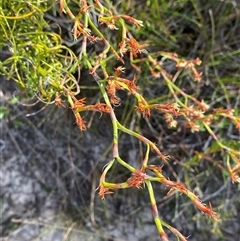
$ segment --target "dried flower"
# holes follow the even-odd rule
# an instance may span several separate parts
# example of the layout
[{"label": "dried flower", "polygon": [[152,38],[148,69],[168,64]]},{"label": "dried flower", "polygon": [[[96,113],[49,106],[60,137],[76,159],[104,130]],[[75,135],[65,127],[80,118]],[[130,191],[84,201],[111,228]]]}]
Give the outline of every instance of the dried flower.
[{"label": "dried flower", "polygon": [[83,98],[78,100],[75,98],[73,99],[75,99],[74,104],[75,105],[71,108],[75,111],[81,111],[85,105],[86,101],[86,97]]},{"label": "dried flower", "polygon": [[127,182],[130,188],[131,187],[137,187],[138,189],[142,188],[142,183],[143,185],[145,181],[147,177],[147,175],[145,173],[140,170],[136,170],[133,174],[132,172],[132,177],[130,177],[127,181]]},{"label": "dried flower", "polygon": [[175,128],[177,125],[177,121],[172,118],[174,117],[170,114],[168,112],[165,116],[165,118],[169,128]]},{"label": "dried flower", "polygon": [[116,89],[122,89],[122,87],[113,80],[109,79],[108,82],[108,84],[106,88],[107,90],[107,92],[110,98],[111,103],[114,104],[119,104],[120,102],[120,98],[116,96]]},{"label": "dried flower", "polygon": [[132,56],[137,57],[137,54],[140,53],[146,53],[146,54],[148,53],[146,49],[143,48],[147,46],[148,45],[144,44],[140,45],[135,38],[131,37],[133,38],[127,39],[127,45],[129,46],[130,50],[130,52],[134,55]]},{"label": "dried flower", "polygon": [[136,19],[130,16],[126,15],[121,15],[121,17],[125,19],[129,22],[133,23],[139,30],[143,25],[143,21],[139,20]]},{"label": "dried flower", "polygon": [[148,105],[146,101],[142,100],[138,102],[138,106],[136,106],[136,108],[139,112],[143,113],[145,117],[149,118],[150,116],[150,110]]},{"label": "dried flower", "polygon": [[202,72],[198,72],[195,67],[192,67],[191,69],[193,73],[193,77],[196,81],[200,82],[202,79],[202,75],[203,73]]},{"label": "dried flower", "polygon": [[198,208],[203,212],[210,216],[217,221],[221,221],[220,220],[217,216],[215,212],[214,212],[212,208],[211,203],[209,203],[209,207],[208,207],[199,200],[201,199],[199,199],[195,196],[192,200],[192,201],[196,206]]},{"label": "dried flower", "polygon": [[162,112],[171,114],[175,116],[179,116],[180,115],[179,108],[178,104],[174,103],[167,103],[165,104],[155,104],[149,105],[149,108],[152,109],[156,109],[162,111]]},{"label": "dried flower", "polygon": [[114,72],[115,76],[119,76],[120,74],[125,72],[126,68],[122,66],[117,66],[119,67],[115,68],[115,74]]},{"label": "dried flower", "polygon": [[135,94],[136,92],[139,88],[135,83],[136,83],[136,76],[135,74],[132,80],[130,80],[122,78],[116,77],[116,82],[117,80],[119,84],[121,87],[121,82],[125,84],[126,84],[126,87],[127,85],[129,91],[131,92],[129,93]]},{"label": "dried flower", "polygon": [[240,131],[240,118],[235,117],[234,120],[236,124],[236,128]]},{"label": "dried flower", "polygon": [[65,108],[64,104],[62,102],[60,94],[57,92],[56,94],[55,101],[55,105],[59,107],[61,106]]},{"label": "dried flower", "polygon": [[87,39],[91,42],[89,43],[94,43],[101,40],[102,39],[93,35],[89,35],[88,37],[87,35]]},{"label": "dried flower", "polygon": [[197,103],[200,109],[204,111],[205,111],[209,110],[210,106],[206,103],[205,102],[202,98],[201,102],[197,101]]},{"label": "dried flower", "polygon": [[110,191],[113,189],[107,188],[106,188],[102,185],[100,185],[99,190],[99,196],[103,199],[105,199],[105,195],[108,194],[113,194],[113,191]]},{"label": "dried flower", "polygon": [[115,24],[115,21],[113,17],[105,17],[101,15],[100,15],[98,20],[100,24],[106,24],[108,28],[114,30],[118,30],[118,29]]},{"label": "dried flower", "polygon": [[[111,107],[104,103],[98,103],[94,105],[91,105],[89,109],[101,112],[110,113],[111,111]],[[87,105],[86,107],[88,107]]]},{"label": "dried flower", "polygon": [[88,7],[86,0],[80,0],[81,7],[80,12],[84,14],[86,14],[86,13],[90,7],[89,5]]},{"label": "dried flower", "polygon": [[224,114],[228,116],[233,116],[234,110],[235,109],[230,109],[216,108],[218,109],[214,109],[214,112],[218,114]]},{"label": "dried flower", "polygon": [[190,129],[194,132],[198,132],[200,130],[200,126],[196,124],[192,121],[188,120],[188,124]]},{"label": "dried flower", "polygon": [[74,113],[76,121],[77,126],[78,126],[81,131],[85,131],[87,129],[85,120],[81,117],[79,113]]}]

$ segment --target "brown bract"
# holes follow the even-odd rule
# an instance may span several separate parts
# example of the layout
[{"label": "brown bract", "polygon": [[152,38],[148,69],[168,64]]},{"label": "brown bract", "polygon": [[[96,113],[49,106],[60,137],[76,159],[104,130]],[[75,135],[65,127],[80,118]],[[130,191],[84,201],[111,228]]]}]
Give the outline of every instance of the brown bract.
[{"label": "brown bract", "polygon": [[130,188],[131,187],[135,187],[139,189],[142,188],[142,185],[145,181],[147,177],[147,175],[143,172],[141,170],[137,170],[132,174],[132,178],[131,176],[127,181],[127,182]]},{"label": "brown bract", "polygon": [[134,57],[137,57],[138,53],[147,53],[147,51],[148,50],[144,49],[147,45],[148,44],[142,44],[142,45],[138,43],[136,39],[132,37],[133,38],[127,39],[127,44],[129,47],[130,52],[132,53]]},{"label": "brown bract", "polygon": [[86,121],[81,117],[79,113],[74,113],[76,121],[76,123],[80,130],[83,131],[87,129],[86,125]]},{"label": "brown bract", "polygon": [[142,100],[140,101],[139,101],[137,106],[136,107],[137,110],[143,114],[144,114],[145,117],[149,118],[150,116],[150,110],[148,104],[147,105],[146,101]]},{"label": "brown bract", "polygon": [[99,196],[103,199],[105,199],[105,195],[108,194],[113,194],[113,191],[110,191],[113,189],[107,188],[106,188],[102,185],[100,185],[99,190]]},{"label": "brown bract", "polygon": [[110,113],[111,111],[111,107],[104,103],[98,103],[92,106],[92,110],[98,111],[101,112]]},{"label": "brown bract", "polygon": [[55,100],[55,105],[59,107],[61,106],[65,108],[64,104],[62,102],[61,97],[59,93],[56,93]]},{"label": "brown bract", "polygon": [[74,105],[72,108],[73,110],[82,109],[85,105],[86,101],[86,97],[83,98],[78,100],[75,98]]}]

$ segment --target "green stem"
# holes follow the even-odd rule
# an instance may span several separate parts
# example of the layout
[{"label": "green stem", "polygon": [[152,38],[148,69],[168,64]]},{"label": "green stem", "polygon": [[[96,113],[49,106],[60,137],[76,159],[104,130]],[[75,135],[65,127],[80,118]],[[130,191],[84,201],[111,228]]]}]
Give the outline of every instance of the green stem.
[{"label": "green stem", "polygon": [[217,137],[212,130],[209,125],[207,125],[204,121],[203,124],[204,126],[211,136],[212,136],[219,146],[221,148],[225,150],[230,153],[238,155],[240,154],[240,152],[230,148],[224,145],[219,141]]},{"label": "green stem", "polygon": [[[105,89],[105,87],[102,82],[98,81],[96,81],[99,87],[105,102],[111,109],[110,115],[112,123],[113,129],[113,155],[115,158],[119,156],[118,149],[118,126],[117,124],[118,122],[113,109],[110,102],[109,98]],[[96,74],[93,74],[94,77],[95,75],[95,81],[96,79]],[[100,79],[99,76],[98,78]]]},{"label": "green stem", "polygon": [[160,235],[161,236],[163,236],[165,233],[163,229],[161,219],[160,220],[159,215],[157,207],[154,193],[151,182],[148,180],[145,181],[145,182],[147,186],[148,190],[151,203],[152,207],[153,219],[154,217],[155,224]]},{"label": "green stem", "polygon": [[133,173],[137,170],[136,169],[124,161],[118,156],[117,158],[116,156],[117,161],[123,166],[129,170],[129,171]]}]

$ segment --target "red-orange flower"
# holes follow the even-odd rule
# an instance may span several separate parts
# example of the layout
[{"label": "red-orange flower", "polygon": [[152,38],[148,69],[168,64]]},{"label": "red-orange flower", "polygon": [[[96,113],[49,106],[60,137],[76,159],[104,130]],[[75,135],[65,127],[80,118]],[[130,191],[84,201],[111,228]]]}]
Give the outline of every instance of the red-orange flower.
[{"label": "red-orange flower", "polygon": [[81,117],[79,113],[74,113],[75,115],[76,123],[78,127],[79,127],[81,131],[83,131],[87,129],[85,120]]},{"label": "red-orange flower", "polygon": [[88,6],[86,0],[80,0],[81,7],[81,11],[80,9],[81,13],[85,14],[87,11],[89,7],[90,9],[90,6]]},{"label": "red-orange flower", "polygon": [[111,107],[107,105],[104,103],[98,103],[89,107],[92,107],[89,109],[101,112],[110,113],[111,111]]},{"label": "red-orange flower", "polygon": [[112,104],[117,104],[115,105],[119,104],[120,100],[120,98],[116,96],[116,90],[118,89],[122,89],[122,87],[117,83],[113,80],[109,79],[108,82],[108,84],[106,88],[107,90],[107,92],[110,98],[110,100]]},{"label": "red-orange flower", "polygon": [[87,35],[87,39],[91,42],[89,43],[94,43],[101,40],[102,39],[98,37],[93,35],[89,35],[88,37]]},{"label": "red-orange flower", "polygon": [[142,25],[143,27],[143,22],[144,21],[138,20],[130,16],[126,15],[121,15],[121,17],[132,23],[133,23],[139,30]]},{"label": "red-orange flower", "polygon": [[132,177],[130,177],[127,181],[127,182],[130,188],[131,187],[137,187],[138,189],[142,188],[142,183],[143,185],[146,179],[146,174],[140,170],[136,170],[132,175]]},{"label": "red-orange flower", "polygon": [[140,88],[135,84],[136,82],[136,76],[135,74],[132,80],[130,80],[122,78],[116,77],[116,81],[120,81],[119,85],[121,86],[121,82],[125,83],[127,86],[129,91],[133,94],[137,93],[135,92]]},{"label": "red-orange flower", "polygon": [[179,110],[179,106],[173,103],[167,103],[165,104],[155,104],[149,105],[149,108],[152,109],[156,109],[165,113],[167,113],[171,114],[175,116],[179,116],[180,114]]},{"label": "red-orange flower", "polygon": [[137,106],[136,107],[137,110],[142,113],[148,118],[150,117],[150,110],[148,106],[148,104],[143,101],[139,101]]},{"label": "red-orange flower", "polygon": [[65,108],[64,104],[62,102],[61,97],[59,93],[56,93],[55,101],[55,105],[59,107],[61,106]]},{"label": "red-orange flower", "polygon": [[128,39],[127,42],[128,47],[129,45],[130,51],[133,55],[135,57],[137,57],[137,54],[140,53],[147,53],[147,50],[143,48],[147,46],[148,45],[144,44],[140,45],[135,38],[131,37],[133,38]]},{"label": "red-orange flower", "polygon": [[211,203],[209,203],[209,206],[207,206],[200,201],[200,198],[199,200],[196,196],[193,200],[192,198],[192,201],[196,206],[198,208],[203,212],[210,216],[217,221],[221,221],[220,220],[217,216],[215,212],[214,212],[212,208]]},{"label": "red-orange flower", "polygon": [[119,67],[115,68],[115,70],[114,74],[116,77],[120,75],[122,73],[124,73],[126,68],[122,66],[117,66]]},{"label": "red-orange flower", "polygon": [[81,109],[85,106],[86,98],[85,96],[84,98],[77,100],[75,97],[74,106],[71,108],[74,110]]},{"label": "red-orange flower", "polygon": [[108,194],[113,194],[113,191],[110,191],[113,189],[107,188],[106,188],[102,185],[100,185],[99,188],[99,196],[103,199],[105,199],[105,195]]}]

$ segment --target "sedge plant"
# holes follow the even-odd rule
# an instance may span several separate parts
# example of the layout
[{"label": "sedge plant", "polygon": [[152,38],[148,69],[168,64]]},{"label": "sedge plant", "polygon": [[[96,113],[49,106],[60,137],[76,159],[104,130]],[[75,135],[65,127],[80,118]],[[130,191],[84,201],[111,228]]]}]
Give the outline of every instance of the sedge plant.
[{"label": "sedge plant", "polygon": [[[213,109],[202,99],[197,99],[177,85],[177,78],[182,73],[186,73],[193,82],[202,82],[202,73],[197,70],[202,61],[198,58],[188,60],[178,56],[178,53],[161,51],[148,51],[148,43],[141,43],[134,37],[134,33],[140,30],[144,23],[124,13],[119,13],[109,1],[90,0],[28,1],[3,1],[0,10],[1,39],[0,46],[7,47],[12,55],[0,63],[1,74],[15,80],[20,88],[47,105],[54,104],[60,108],[70,108],[75,118],[76,124],[82,132],[87,129],[87,121],[82,114],[87,111],[96,111],[108,115],[112,124],[112,158],[105,166],[99,181],[98,191],[100,198],[104,199],[105,195],[112,194],[117,189],[138,188],[144,188],[148,190],[154,220],[161,240],[169,241],[165,228],[170,230],[179,240],[186,241],[185,237],[175,228],[164,221],[159,213],[152,183],[157,182],[169,189],[168,194],[175,191],[187,196],[192,203],[201,211],[217,221],[221,220],[213,210],[211,204],[205,204],[190,190],[182,183],[169,179],[162,170],[162,166],[171,167],[171,156],[162,152],[156,144],[141,134],[123,124],[118,120],[115,111],[122,102],[119,96],[119,90],[124,91],[136,99],[136,105],[134,111],[140,114],[143,118],[148,119],[154,110],[162,113],[169,128],[175,128],[183,119],[186,126],[193,132],[198,132],[204,130],[210,135],[219,147],[218,151],[222,152],[227,157],[223,167],[229,175],[233,183],[240,183],[240,149],[230,147],[224,144],[214,132],[212,126],[221,118],[228,118],[240,131],[240,118],[234,115],[234,109],[218,108]],[[150,102],[144,97],[142,89],[137,83],[146,67],[152,78],[162,80],[171,97],[168,102]],[[145,154],[143,160],[139,160],[140,168],[136,168],[121,158],[121,149],[119,145],[120,133],[124,133],[137,139],[145,145]],[[79,98],[79,93],[84,96],[84,92],[81,88],[81,81],[74,76],[83,69],[87,70],[93,78],[102,98],[102,103],[88,104],[88,96]],[[46,21],[46,16],[50,11],[68,22],[72,29],[72,43],[76,42],[81,46],[79,51],[72,50],[64,40],[63,34],[64,26],[59,23]],[[131,174],[124,183],[113,183],[107,179],[107,174],[116,162],[126,168]],[[176,73],[169,73],[164,67],[164,60],[172,61],[176,69]],[[135,73],[131,79],[125,77],[126,59],[130,62],[130,66]],[[98,54],[90,52],[88,47],[101,43],[102,49]],[[158,165],[149,164],[150,151],[159,157]],[[109,37],[108,33],[119,37]]]}]

